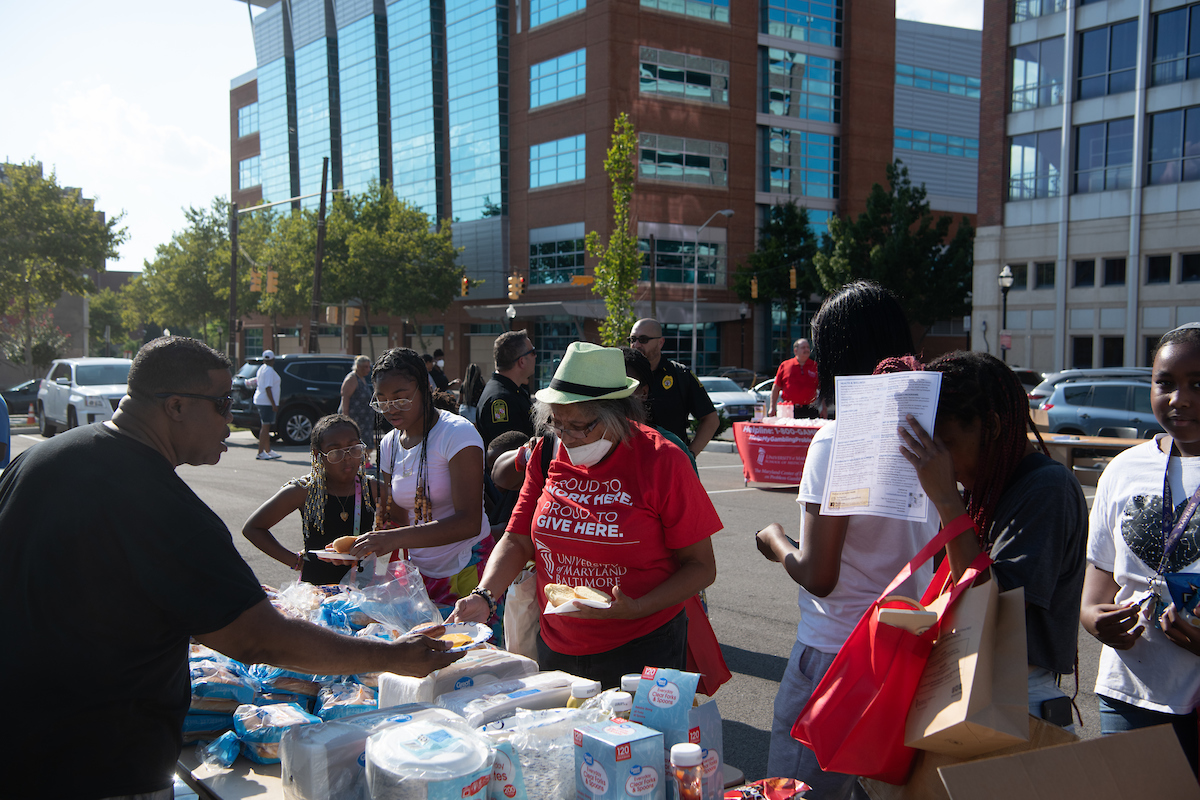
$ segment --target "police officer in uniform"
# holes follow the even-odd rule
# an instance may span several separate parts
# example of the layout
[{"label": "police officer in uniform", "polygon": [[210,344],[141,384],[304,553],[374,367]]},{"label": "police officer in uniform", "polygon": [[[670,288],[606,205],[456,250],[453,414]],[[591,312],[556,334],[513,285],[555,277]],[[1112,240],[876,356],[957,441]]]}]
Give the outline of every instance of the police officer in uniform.
[{"label": "police officer in uniform", "polygon": [[647,318],[636,321],[629,338],[630,347],[644,354],[650,362],[653,378],[649,386],[650,400],[655,424],[668,430],[688,443],[688,419],[689,414],[697,419],[696,436],[688,444],[693,455],[699,455],[715,433],[719,424],[718,415],[703,386],[685,365],[662,357],[661,352],[664,339],[661,326],[657,320]]},{"label": "police officer in uniform", "polygon": [[532,402],[527,385],[535,370],[536,362],[535,351],[525,330],[504,332],[494,341],[493,352],[496,369],[479,399],[476,423],[486,449],[494,438],[506,431],[517,430],[532,438],[534,429],[530,414]]}]

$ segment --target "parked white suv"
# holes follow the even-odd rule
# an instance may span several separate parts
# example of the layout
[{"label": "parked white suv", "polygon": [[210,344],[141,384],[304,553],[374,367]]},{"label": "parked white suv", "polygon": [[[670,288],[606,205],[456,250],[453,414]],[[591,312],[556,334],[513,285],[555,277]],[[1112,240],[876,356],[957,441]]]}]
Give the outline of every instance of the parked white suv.
[{"label": "parked white suv", "polygon": [[52,437],[59,429],[67,429],[110,419],[125,393],[128,374],[132,363],[131,359],[115,358],[74,358],[54,360],[37,394],[36,412],[41,436]]}]

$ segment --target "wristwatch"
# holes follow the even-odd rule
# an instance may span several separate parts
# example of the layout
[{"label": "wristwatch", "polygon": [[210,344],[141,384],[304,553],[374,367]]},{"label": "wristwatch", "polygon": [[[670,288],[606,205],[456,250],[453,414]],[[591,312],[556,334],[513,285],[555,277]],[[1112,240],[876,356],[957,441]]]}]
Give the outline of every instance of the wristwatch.
[{"label": "wristwatch", "polygon": [[471,591],[469,596],[478,596],[484,599],[488,606],[489,610],[488,614],[489,618],[495,615],[497,610],[497,603],[490,591],[481,586],[477,586]]}]

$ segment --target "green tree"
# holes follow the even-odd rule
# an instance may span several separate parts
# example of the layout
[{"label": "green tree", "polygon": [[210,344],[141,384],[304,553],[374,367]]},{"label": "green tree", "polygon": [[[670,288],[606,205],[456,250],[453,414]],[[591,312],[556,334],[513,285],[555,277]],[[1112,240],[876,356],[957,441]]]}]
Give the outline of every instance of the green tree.
[{"label": "green tree", "polygon": [[89,320],[89,339],[92,352],[98,352],[105,340],[105,328],[109,328],[110,354],[120,354],[124,350],[128,338],[123,319],[123,299],[121,294],[107,287],[89,296],[88,316]]},{"label": "green tree", "polygon": [[604,163],[605,171],[612,183],[613,223],[607,244],[601,244],[600,234],[595,231],[588,232],[585,243],[588,255],[599,259],[594,269],[595,282],[591,291],[603,297],[607,314],[600,327],[601,342],[607,346],[621,346],[637,318],[634,309],[636,286],[641,273],[642,261],[635,233],[631,232],[631,204],[636,174],[637,134],[627,116],[623,111],[615,120],[611,144]]},{"label": "green tree", "polygon": [[[762,303],[782,308],[785,313],[789,331],[798,310],[810,295],[821,290],[821,285],[812,260],[818,252],[818,240],[809,223],[807,210],[791,201],[771,207],[760,231],[758,248],[748,256],[747,263],[740,266],[734,277],[734,288],[742,302]],[[757,276],[758,298],[752,298],[751,279]],[[796,287],[791,286],[793,268],[796,275]],[[791,351],[790,345],[784,348],[785,354]]]},{"label": "green tree", "polygon": [[[32,319],[26,318],[19,302],[15,301],[9,305],[7,314],[0,318],[0,356],[16,364],[25,364],[27,377],[33,377],[40,372],[44,372],[52,361],[65,353],[71,337],[55,324],[52,312],[44,307],[35,311]],[[9,410],[15,413],[20,410]],[[31,340],[33,345],[27,346]]]},{"label": "green tree", "polygon": [[127,239],[127,231],[120,225],[123,213],[109,219],[94,209],[93,201],[82,197],[81,190],[61,187],[54,172],[44,177],[40,163],[32,161],[26,164],[0,166],[0,297],[15,299],[19,320],[24,326],[22,361],[30,375],[34,368],[35,322],[43,311],[65,293],[79,295],[95,289],[85,270],[104,271],[106,260],[118,257],[117,247]]},{"label": "green tree", "polygon": [[453,245],[451,224],[447,219],[435,230],[428,216],[413,204],[397,199],[391,187],[373,181],[366,192],[342,198],[335,202],[328,221],[325,251],[325,298],[337,302],[360,302],[362,309],[362,324],[369,328],[372,311],[408,318],[433,310],[443,310],[451,304],[465,272],[456,263],[459,251]]},{"label": "green tree", "polygon": [[967,218],[963,217],[953,238],[948,236],[954,221],[948,214],[934,218],[927,201],[925,186],[913,186],[901,161],[887,166],[888,191],[877,183],[868,198],[866,211],[855,220],[830,219],[831,250],[816,255],[814,261],[823,289],[831,293],[852,280],[869,279],[876,281],[896,294],[911,321],[928,329],[936,322],[969,313],[969,295],[972,279],[974,230]]}]

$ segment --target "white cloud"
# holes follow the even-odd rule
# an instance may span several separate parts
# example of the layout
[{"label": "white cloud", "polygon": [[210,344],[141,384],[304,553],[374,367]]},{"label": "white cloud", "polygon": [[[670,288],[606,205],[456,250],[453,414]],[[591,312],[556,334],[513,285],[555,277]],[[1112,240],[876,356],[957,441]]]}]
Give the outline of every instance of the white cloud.
[{"label": "white cloud", "polygon": [[983,17],[982,0],[896,0],[896,18],[961,28],[981,30]]}]

